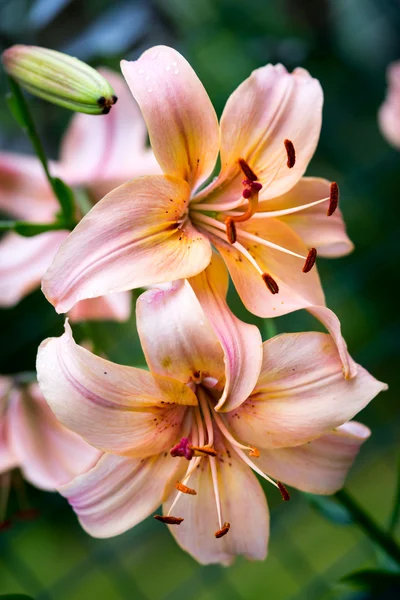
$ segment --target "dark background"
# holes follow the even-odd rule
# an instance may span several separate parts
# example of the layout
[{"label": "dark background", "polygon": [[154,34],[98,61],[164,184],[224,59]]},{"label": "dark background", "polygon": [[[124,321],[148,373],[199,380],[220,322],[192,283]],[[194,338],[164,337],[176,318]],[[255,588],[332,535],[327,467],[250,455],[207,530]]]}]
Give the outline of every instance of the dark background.
[{"label": "dark background", "polygon": [[[203,82],[219,114],[232,90],[256,68],[269,62],[282,62],[289,69],[302,65],[321,81],[325,96],[324,118],[320,145],[307,173],[338,181],[341,191],[341,205],[350,235],[356,248],[353,254],[338,260],[319,260],[319,268],[329,306],[338,314],[351,352],[355,359],[391,387],[363,412],[361,419],[373,428],[373,436],[362,451],[349,479],[348,489],[379,522],[385,525],[390,515],[396,483],[396,441],[399,437],[399,337],[400,153],[389,147],[377,127],[377,112],[385,94],[385,70],[388,63],[400,57],[400,4],[398,0],[186,0],[121,1],[112,3],[104,0],[0,0],[0,49],[16,43],[37,44],[68,52],[95,66],[107,65],[117,70],[120,58],[135,59],[147,48],[158,43],[172,45],[189,60]],[[338,579],[356,568],[376,565],[382,558],[355,526],[332,524],[315,511],[303,495],[294,493],[291,503],[282,505],[273,488],[266,488],[273,516],[270,555],[265,563],[253,563],[238,559],[233,567],[201,567],[179,549],[166,530],[151,519],[122,536],[109,540],[92,540],[80,528],[64,500],[55,494],[46,494],[28,487],[29,500],[41,511],[36,521],[18,524],[6,533],[0,533],[0,592],[29,593],[38,600],[137,600],[250,600],[268,597],[272,600],[311,600],[323,598],[368,598],[364,592],[350,593]],[[46,337],[62,333],[62,321],[38,290],[13,309],[0,311],[0,371],[5,374],[33,369],[37,346]],[[90,324],[76,328],[79,336],[91,332],[98,349],[117,362],[140,365],[142,359],[133,317],[128,325]],[[32,111],[49,155],[55,159],[60,139],[71,116],[69,112],[31,98]],[[0,106],[0,148],[20,152],[32,152],[29,143],[10,116],[5,100],[6,82],[2,76]],[[274,321],[278,331],[317,329],[319,324],[299,312]],[[231,303],[243,318],[251,319],[232,292]],[[255,320],[266,334],[266,324]],[[382,593],[373,597],[389,598]]]}]

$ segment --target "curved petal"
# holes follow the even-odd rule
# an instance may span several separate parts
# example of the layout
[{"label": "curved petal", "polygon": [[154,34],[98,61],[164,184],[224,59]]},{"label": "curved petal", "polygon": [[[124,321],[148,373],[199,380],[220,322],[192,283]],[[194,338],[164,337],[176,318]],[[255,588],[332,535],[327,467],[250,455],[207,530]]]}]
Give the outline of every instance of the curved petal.
[{"label": "curved petal", "polygon": [[13,452],[16,457],[26,479],[41,489],[53,490],[94,466],[100,456],[100,452],[88,444],[79,436],[63,427],[56,418],[46,403],[37,385],[30,385],[27,392],[15,391],[11,394],[8,412],[9,424],[9,441]]},{"label": "curved petal", "polygon": [[192,381],[198,382],[207,377],[212,377],[222,385],[225,383],[225,374],[223,352],[217,337],[188,282],[183,279],[170,285],[167,289],[159,288],[149,290],[140,296],[136,304],[137,326],[142,346],[148,364],[152,372],[171,377],[184,383]]},{"label": "curved petal", "polygon": [[191,276],[205,268],[210,261],[211,247],[208,239],[196,230],[186,218],[190,190],[188,185],[182,180],[165,176],[150,176],[135,179],[112,191],[89,211],[61,247],[43,280],[43,292],[58,312],[67,312],[77,301],[116,292]]},{"label": "curved petal", "polygon": [[[314,206],[286,216],[278,217],[285,223],[294,230],[309,248],[316,247],[319,256],[326,257],[339,257],[350,253],[354,247],[347,235],[341,211],[337,209],[333,215],[327,217],[327,201]],[[329,197],[331,182],[323,178],[303,177],[287,194],[259,203],[258,211],[275,211],[298,207]]]},{"label": "curved petal", "polygon": [[219,255],[213,252],[212,259],[208,267],[201,273],[189,281],[207,317],[218,337],[224,351],[226,382],[224,391],[217,405],[216,410],[230,411],[236,408],[245,401],[254,388],[260,372],[262,361],[262,341],[260,333],[256,326],[245,323],[236,317],[229,308],[225,300],[228,289],[228,274],[223,261]]},{"label": "curved petal", "polygon": [[79,322],[87,320],[110,320],[123,322],[128,320],[131,314],[131,310],[132,298],[130,292],[120,292],[106,296],[79,301],[69,312],[68,315],[71,322]]},{"label": "curved petal", "polygon": [[400,64],[400,60],[389,64],[387,71],[388,87],[387,96],[384,102],[381,106],[378,113],[378,123],[382,134],[391,145],[397,149],[400,149]]},{"label": "curved petal", "polygon": [[27,220],[31,222],[51,222],[59,208],[58,203],[51,190],[44,173],[42,165],[36,157],[4,152],[0,152],[0,211],[16,218]]},{"label": "curved petal", "polygon": [[94,190],[94,194],[96,201],[114,188],[135,176],[155,174],[161,170],[150,149],[146,148],[147,131],[140,110],[122,76],[108,69],[99,69],[112,86],[118,98],[117,102],[109,113],[100,117],[76,113],[73,117],[62,142],[60,161],[58,165],[61,174],[70,185],[84,185]]},{"label": "curved petal", "polygon": [[309,443],[294,447],[269,450],[263,450],[257,461],[257,465],[270,476],[289,485],[306,492],[329,495],[334,493],[343,487],[347,474],[355,459],[361,446],[369,438],[371,431],[361,423],[351,421]]},{"label": "curved petal", "polygon": [[263,344],[264,358],[260,377],[252,395],[240,408],[226,415],[234,433],[249,444],[262,448],[279,448],[304,444],[341,425],[353,417],[361,410],[381,391],[387,389],[386,384],[379,382],[359,365],[357,376],[349,380],[343,379],[340,360],[333,339],[328,334],[307,332],[296,334],[283,334],[269,340]]},{"label": "curved petal", "polygon": [[198,186],[211,174],[217,159],[219,148],[219,131],[217,118],[210,100],[202,84],[189,64],[180,53],[169,47],[157,46],[148,50],[135,62],[121,61],[121,69],[130,88],[141,109],[148,128],[152,149],[159,163],[166,174],[181,178],[188,182],[191,188]]},{"label": "curved petal", "polygon": [[60,488],[60,492],[69,502],[76,513],[83,528],[91,535],[98,538],[105,538],[118,535],[133,527],[152,513],[162,502],[165,487],[171,479],[175,477],[180,467],[181,460],[172,457],[163,453],[146,459],[115,456],[111,454],[105,454],[99,461],[96,466],[87,473],[78,477],[69,484]]},{"label": "curved petal", "polygon": [[[202,192],[202,197],[220,195],[228,202],[241,196],[243,174],[238,167],[238,159],[243,158],[249,165],[264,187],[259,197],[267,199],[286,193],[298,181],[305,171],[317,145],[321,129],[323,94],[320,84],[305,69],[297,68],[290,75],[282,64],[265,66],[254,71],[233,93],[228,100],[221,118],[221,173],[218,179],[209,189]],[[284,140],[289,139],[295,147],[296,161],[293,168],[288,168]]]},{"label": "curved petal", "polygon": [[0,240],[0,307],[9,307],[15,305],[24,297],[40,285],[41,278],[49,266],[62,242],[66,239],[68,231],[50,231],[33,237],[24,237],[14,233],[8,233]]},{"label": "curved petal", "polygon": [[[202,564],[221,563],[228,565],[232,563],[236,555],[242,555],[252,560],[265,560],[269,533],[269,512],[263,489],[251,469],[240,460],[228,444],[225,448],[221,441],[217,445],[218,459],[210,459],[215,460],[221,508],[222,522],[230,522],[230,531],[223,537],[216,539],[214,535],[220,528],[218,520],[210,462],[208,458],[203,460],[190,478],[188,485],[197,491],[197,495],[182,494],[173,510],[173,515],[185,519],[179,526],[170,526],[169,529],[180,546]],[[168,512],[175,495],[171,496],[164,506],[164,514]]]},{"label": "curved petal", "polygon": [[8,419],[5,415],[0,415],[0,475],[12,469],[18,465],[18,460],[13,451],[9,442]]},{"label": "curved petal", "polygon": [[59,338],[50,338],[42,343],[38,352],[37,366],[38,380],[43,394],[51,408],[63,425],[76,432],[94,446],[104,451],[135,456],[149,456],[171,448],[178,438],[185,413],[184,405],[197,405],[196,397],[188,387],[172,379],[153,375],[142,369],[117,365],[95,355],[74,343],[69,325],[66,322],[66,332]]}]

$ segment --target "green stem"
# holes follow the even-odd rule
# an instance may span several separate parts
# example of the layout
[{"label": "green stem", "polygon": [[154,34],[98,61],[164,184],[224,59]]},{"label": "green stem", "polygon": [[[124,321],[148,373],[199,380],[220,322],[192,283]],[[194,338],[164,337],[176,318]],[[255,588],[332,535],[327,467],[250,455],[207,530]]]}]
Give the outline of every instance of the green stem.
[{"label": "green stem", "polygon": [[266,337],[266,339],[269,339],[277,335],[278,331],[277,330],[276,324],[273,318],[266,318],[268,319],[264,319],[264,330]]},{"label": "green stem", "polygon": [[57,221],[53,223],[34,223],[23,221],[11,221],[0,221],[0,231],[14,231],[19,234],[28,237],[40,234],[49,231],[58,230],[62,230],[67,229],[66,225],[64,221]]},{"label": "green stem", "polygon": [[344,490],[339,490],[334,496],[337,501],[347,509],[355,523],[366,533],[368,537],[383,549],[386,553],[389,556],[400,565],[400,547],[390,534],[386,533],[381,527],[366,514],[363,508]]},{"label": "green stem", "polygon": [[397,483],[394,501],[394,505],[389,524],[388,530],[390,534],[393,534],[399,520],[400,514],[400,458],[398,462],[397,477]]},{"label": "green stem", "polygon": [[9,83],[14,104],[14,108],[13,112],[20,124],[26,132],[41,163],[45,172],[47,178],[56,198],[59,202],[64,222],[64,227],[70,228],[73,223],[74,211],[73,198],[71,192],[63,182],[57,178],[52,177],[49,170],[47,158],[45,153],[32,117],[28,105],[22,92],[19,86],[13,79],[9,77]]}]

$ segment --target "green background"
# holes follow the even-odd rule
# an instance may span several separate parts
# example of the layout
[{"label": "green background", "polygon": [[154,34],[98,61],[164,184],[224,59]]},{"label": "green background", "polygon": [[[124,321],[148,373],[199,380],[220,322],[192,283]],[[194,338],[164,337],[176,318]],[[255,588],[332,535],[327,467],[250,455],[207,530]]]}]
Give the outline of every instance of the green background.
[{"label": "green background", "polygon": [[[376,399],[360,416],[374,431],[371,439],[363,449],[350,476],[347,488],[382,525],[388,523],[396,487],[396,442],[399,438],[399,337],[400,153],[389,147],[378,130],[376,115],[385,93],[385,70],[388,63],[400,57],[400,6],[398,0],[228,0],[168,0],[107,2],[102,0],[3,0],[0,4],[0,49],[15,43],[38,44],[69,52],[96,66],[107,65],[117,69],[120,58],[136,59],[144,49],[159,43],[169,44],[184,54],[200,76],[219,114],[232,90],[254,69],[269,62],[283,62],[290,70],[301,64],[320,80],[325,93],[324,119],[320,144],[307,173],[338,181],[341,191],[341,205],[355,252],[336,261],[319,259],[318,264],[329,306],[339,315],[352,356],[378,378],[389,383],[390,390]],[[364,592],[351,593],[338,580],[353,569],[387,563],[355,526],[334,524],[315,511],[304,496],[295,492],[290,503],[282,503],[273,487],[266,488],[272,512],[272,529],[268,559],[260,564],[238,559],[233,567],[201,567],[178,548],[165,527],[150,519],[123,535],[109,540],[93,540],[81,530],[66,502],[55,494],[45,494],[27,486],[30,502],[41,511],[36,521],[17,524],[7,532],[0,533],[0,593],[28,593],[37,600],[180,600],[259,600],[311,600],[323,598],[369,598]],[[5,374],[33,369],[37,345],[46,337],[62,333],[62,321],[38,290],[11,310],[0,311],[0,371]],[[139,365],[143,361],[133,318],[128,325],[90,324],[76,328],[78,335],[91,331],[98,350],[117,362]],[[49,156],[56,158],[59,141],[71,115],[66,111],[32,98],[32,110]],[[0,100],[0,147],[9,151],[30,152],[30,145],[9,115],[5,100]],[[275,321],[278,332],[319,328],[316,321],[299,312]],[[234,310],[245,319],[252,320],[232,292],[230,298]],[[2,99],[6,90],[5,77],[1,77]],[[383,591],[375,598],[392,598]],[[266,324],[255,320],[263,330]]]}]

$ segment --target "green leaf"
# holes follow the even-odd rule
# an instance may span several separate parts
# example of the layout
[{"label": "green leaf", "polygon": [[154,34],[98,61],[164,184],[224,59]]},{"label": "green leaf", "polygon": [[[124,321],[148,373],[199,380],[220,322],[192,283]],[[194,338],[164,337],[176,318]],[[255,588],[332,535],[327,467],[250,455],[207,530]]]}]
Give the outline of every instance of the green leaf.
[{"label": "green leaf", "polygon": [[320,496],[308,493],[304,493],[304,495],[314,509],[315,509],[328,520],[336,524],[347,525],[354,523],[350,513],[346,508],[330,498],[325,496]]},{"label": "green leaf", "polygon": [[60,203],[62,210],[64,219],[67,223],[71,225],[73,223],[75,210],[74,203],[74,196],[73,192],[70,187],[65,184],[61,179],[57,178],[52,178],[52,186],[55,193]]},{"label": "green leaf", "polygon": [[356,588],[366,590],[372,592],[378,592],[380,593],[388,590],[400,592],[400,573],[399,573],[389,571],[368,569],[366,570],[357,571],[346,576],[341,581]]},{"label": "green leaf", "polygon": [[20,127],[26,132],[26,124],[24,118],[24,114],[22,110],[20,105],[16,99],[16,98],[11,92],[6,94],[6,100],[11,113]]},{"label": "green leaf", "polygon": [[0,600],[35,600],[30,596],[29,596],[22,594],[5,594],[7,595],[2,595],[0,596]]}]

